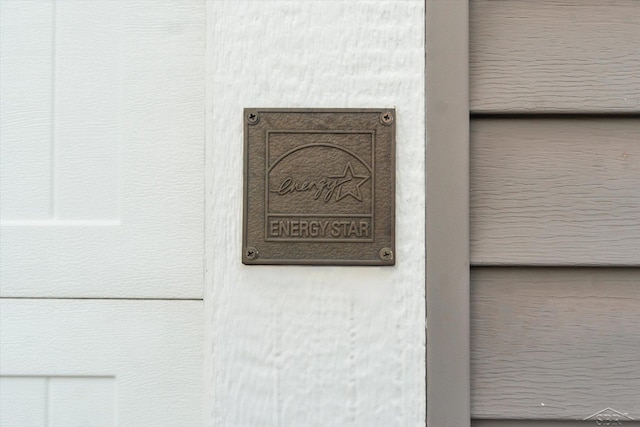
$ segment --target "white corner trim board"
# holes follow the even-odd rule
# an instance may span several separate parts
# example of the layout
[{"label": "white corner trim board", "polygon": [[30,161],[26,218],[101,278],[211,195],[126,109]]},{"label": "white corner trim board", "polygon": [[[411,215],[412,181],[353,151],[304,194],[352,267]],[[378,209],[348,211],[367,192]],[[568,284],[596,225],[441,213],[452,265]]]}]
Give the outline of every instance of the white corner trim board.
[{"label": "white corner trim board", "polygon": [[[215,425],[316,425],[417,426],[425,423],[424,188],[424,1],[330,2],[237,2],[208,2],[207,97],[207,251],[205,402],[205,418]],[[397,108],[396,267],[330,267],[244,266],[241,262],[243,134],[243,107],[334,108]]]}]

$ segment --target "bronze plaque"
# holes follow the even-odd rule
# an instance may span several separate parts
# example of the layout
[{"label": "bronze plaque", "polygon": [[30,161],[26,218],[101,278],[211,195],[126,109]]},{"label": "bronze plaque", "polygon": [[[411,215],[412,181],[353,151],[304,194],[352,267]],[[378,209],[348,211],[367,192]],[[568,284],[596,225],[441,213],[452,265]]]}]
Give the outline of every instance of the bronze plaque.
[{"label": "bronze plaque", "polygon": [[395,265],[395,109],[260,109],[244,110],[245,163],[244,168],[244,195],[243,264],[377,265]]}]

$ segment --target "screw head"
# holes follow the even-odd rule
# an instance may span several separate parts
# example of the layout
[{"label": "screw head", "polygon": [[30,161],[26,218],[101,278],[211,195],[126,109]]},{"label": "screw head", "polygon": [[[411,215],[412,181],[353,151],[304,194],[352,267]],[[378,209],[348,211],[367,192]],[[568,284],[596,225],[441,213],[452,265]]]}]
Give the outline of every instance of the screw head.
[{"label": "screw head", "polygon": [[252,247],[247,247],[245,250],[245,257],[249,260],[253,260],[257,258],[258,256],[258,252],[256,248]]},{"label": "screw head", "polygon": [[385,125],[390,125],[393,123],[394,119],[393,114],[390,112],[383,112],[382,114],[381,112],[380,119],[381,123]]},{"label": "screw head", "polygon": [[394,256],[393,251],[388,247],[384,247],[380,249],[379,254],[380,259],[384,261],[389,261],[393,260]]},{"label": "screw head", "polygon": [[259,121],[259,117],[258,113],[254,111],[251,111],[247,113],[247,120],[248,124],[253,125],[257,124]]}]

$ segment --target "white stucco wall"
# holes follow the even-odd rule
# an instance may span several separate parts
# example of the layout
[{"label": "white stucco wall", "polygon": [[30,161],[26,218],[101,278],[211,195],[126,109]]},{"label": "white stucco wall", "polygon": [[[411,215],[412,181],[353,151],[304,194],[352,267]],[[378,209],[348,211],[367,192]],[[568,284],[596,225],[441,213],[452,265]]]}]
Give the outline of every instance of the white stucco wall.
[{"label": "white stucco wall", "polygon": [[[208,2],[207,95],[207,265],[205,363],[205,420],[208,424],[230,426],[347,426],[424,426],[425,412],[424,204],[425,200],[424,171],[425,144],[424,99],[424,1],[412,1],[316,1]],[[329,267],[245,266],[241,264],[243,143],[241,110],[245,107],[396,107],[397,115],[396,267]]]}]

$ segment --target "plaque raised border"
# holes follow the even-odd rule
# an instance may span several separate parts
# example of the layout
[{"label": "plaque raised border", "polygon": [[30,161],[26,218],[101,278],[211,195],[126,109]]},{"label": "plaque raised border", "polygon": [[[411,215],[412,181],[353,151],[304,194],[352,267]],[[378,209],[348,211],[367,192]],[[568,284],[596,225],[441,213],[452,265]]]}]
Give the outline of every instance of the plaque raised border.
[{"label": "plaque raised border", "polygon": [[395,109],[310,109],[244,108],[244,193],[242,262],[247,265],[260,264],[356,265],[385,266],[395,265]]}]

